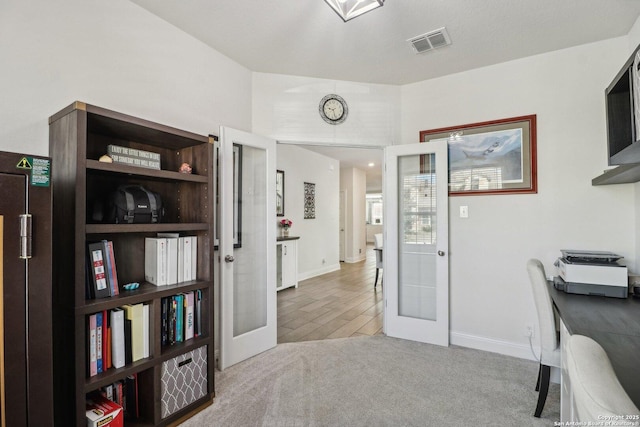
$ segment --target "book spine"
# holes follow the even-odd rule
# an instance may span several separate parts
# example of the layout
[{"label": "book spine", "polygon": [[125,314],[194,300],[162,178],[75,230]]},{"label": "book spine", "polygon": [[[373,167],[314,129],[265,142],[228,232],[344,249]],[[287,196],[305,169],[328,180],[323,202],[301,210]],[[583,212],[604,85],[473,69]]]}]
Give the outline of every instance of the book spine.
[{"label": "book spine", "polygon": [[96,361],[97,373],[103,372],[103,319],[102,312],[100,312],[95,314],[96,318]]},{"label": "book spine", "polygon": [[197,280],[197,262],[198,256],[197,258],[198,246],[198,240],[197,236],[192,236],[191,249],[192,249],[191,258],[191,280]]},{"label": "book spine", "polygon": [[161,346],[163,347],[167,345],[167,336],[168,338],[167,331],[167,298],[165,297],[161,299]]},{"label": "book spine", "polygon": [[108,247],[108,240],[102,240],[102,252],[104,259],[104,263],[105,275],[107,280],[107,284],[109,289],[109,293],[112,297],[115,295],[113,287],[112,266],[112,262]]},{"label": "book spine", "polygon": [[148,151],[110,144],[107,148],[107,154],[110,156],[115,155],[119,155],[127,157],[151,160],[155,161],[160,162],[161,158],[159,153],[152,152]]},{"label": "book spine", "polygon": [[145,280],[148,282],[157,286],[162,286],[167,284],[166,280],[167,276],[166,265],[166,238],[145,238]]},{"label": "book spine", "polygon": [[176,284],[178,281],[178,261],[177,257],[178,239],[176,238],[166,238],[166,257],[167,281],[167,285]]},{"label": "book spine", "polygon": [[143,358],[144,358],[144,346],[143,342],[144,336],[143,318],[144,314],[143,303],[132,305],[124,305],[123,308],[125,311],[125,318],[131,322],[131,343],[132,363]]},{"label": "book spine", "polygon": [[201,316],[202,308],[202,290],[197,290],[196,295],[196,303],[195,301],[196,309],[196,323],[197,327],[195,332],[195,336],[199,336],[202,335],[202,314]]},{"label": "book spine", "polygon": [[89,315],[88,334],[88,338],[87,342],[88,348],[88,358],[89,376],[93,376],[97,375],[97,349],[96,336],[96,314]]},{"label": "book spine", "polygon": [[125,364],[128,364],[132,362],[132,344],[131,346],[132,340],[131,335],[132,333],[131,320],[124,318],[124,322],[125,354]]},{"label": "book spine", "polygon": [[191,268],[192,268],[191,256],[192,254],[192,236],[185,236],[184,239],[183,264],[184,272],[183,271],[184,281],[189,281],[193,280]]},{"label": "book spine", "polygon": [[109,344],[109,319],[107,316],[107,311],[103,309],[102,316],[103,327],[102,330],[102,352],[103,368],[103,372],[110,368],[110,348],[108,348]]},{"label": "book spine", "polygon": [[112,351],[111,347],[112,343],[111,333],[112,333],[111,327],[109,324],[106,329],[106,345],[103,347],[106,349],[104,355],[105,353],[106,368],[107,370],[111,368],[112,366]]},{"label": "book spine", "polygon": [[182,342],[184,338],[183,329],[183,315],[184,317],[183,310],[183,295],[180,294],[175,296],[176,300],[176,342]]},{"label": "book spine", "polygon": [[179,283],[186,281],[185,276],[184,260],[185,258],[184,254],[185,246],[185,237],[178,237],[178,251],[177,256],[178,266],[177,271],[178,276],[177,279]]},{"label": "book spine", "polygon": [[125,366],[125,350],[125,336],[124,313],[123,309],[118,308],[111,310],[112,349],[112,363],[114,368],[120,368]]},{"label": "book spine", "polygon": [[169,335],[168,340],[170,345],[172,345],[176,342],[175,338],[176,332],[176,302],[175,297],[169,297],[170,299],[169,311],[168,334]]},{"label": "book spine", "polygon": [[110,255],[111,262],[112,286],[113,295],[119,295],[119,286],[117,277],[117,273],[115,256],[113,246],[113,242],[108,240],[108,251]]},{"label": "book spine", "polygon": [[185,301],[184,305],[185,309],[185,341],[194,337],[194,292],[190,292],[186,294],[184,299]]},{"label": "book spine", "polygon": [[143,342],[142,340],[143,348],[143,357],[146,358],[150,356],[149,329],[149,324],[150,318],[149,320],[150,313],[149,311],[150,307],[148,304],[144,304],[142,308],[143,308],[143,320],[142,318],[143,324],[142,326],[143,330]]},{"label": "book spine", "polygon": [[126,164],[134,166],[142,167],[150,169],[161,170],[161,162],[137,157],[136,157],[113,154],[111,157],[114,163]]}]

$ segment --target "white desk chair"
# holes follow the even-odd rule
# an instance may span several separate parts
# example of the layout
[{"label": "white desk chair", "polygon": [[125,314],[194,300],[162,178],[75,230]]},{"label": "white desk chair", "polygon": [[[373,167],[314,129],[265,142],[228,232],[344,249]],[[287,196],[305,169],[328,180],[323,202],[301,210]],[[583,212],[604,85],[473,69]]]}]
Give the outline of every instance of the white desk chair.
[{"label": "white desk chair", "polygon": [[[382,250],[383,244],[383,235],[380,233],[374,235],[374,250],[376,258],[376,273],[374,283],[374,290],[377,285],[378,276],[379,274],[379,270],[383,268],[383,254]],[[381,283],[382,285],[382,280]]]},{"label": "white desk chair", "polygon": [[609,359],[603,348],[595,341],[588,337],[580,335],[573,335],[569,338],[566,348],[566,361],[574,399],[577,421],[584,422],[593,421],[605,425],[606,421],[629,420],[628,418],[617,419],[612,417],[619,416],[638,416],[640,411],[631,400],[621,385],[612,367]]},{"label": "white desk chair", "polygon": [[538,316],[541,347],[540,361],[536,391],[540,391],[534,417],[540,417],[542,411],[547,397],[550,379],[550,373],[551,367],[560,367],[560,350],[559,335],[556,328],[556,321],[552,303],[547,287],[547,281],[543,265],[538,259],[530,259],[527,263],[527,268],[532,288],[536,308]]}]

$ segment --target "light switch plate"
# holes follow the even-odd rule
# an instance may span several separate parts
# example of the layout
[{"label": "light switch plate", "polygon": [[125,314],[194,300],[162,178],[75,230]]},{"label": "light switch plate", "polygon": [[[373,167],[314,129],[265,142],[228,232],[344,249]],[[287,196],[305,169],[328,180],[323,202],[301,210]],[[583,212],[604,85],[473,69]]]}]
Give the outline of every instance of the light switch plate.
[{"label": "light switch plate", "polygon": [[468,206],[460,206],[460,218],[468,218]]}]

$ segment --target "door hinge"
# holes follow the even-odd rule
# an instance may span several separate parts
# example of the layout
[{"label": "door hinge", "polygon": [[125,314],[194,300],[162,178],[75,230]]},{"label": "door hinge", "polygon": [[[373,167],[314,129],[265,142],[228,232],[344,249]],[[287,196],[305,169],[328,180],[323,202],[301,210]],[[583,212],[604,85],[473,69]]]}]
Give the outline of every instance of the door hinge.
[{"label": "door hinge", "polygon": [[32,256],[32,214],[19,214],[20,224],[20,246],[19,259],[30,259]]}]

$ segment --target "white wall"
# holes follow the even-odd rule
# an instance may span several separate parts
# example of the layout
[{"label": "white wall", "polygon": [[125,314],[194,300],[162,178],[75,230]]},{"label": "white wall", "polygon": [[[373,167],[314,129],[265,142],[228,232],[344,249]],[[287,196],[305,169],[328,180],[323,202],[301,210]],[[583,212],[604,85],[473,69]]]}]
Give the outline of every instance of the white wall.
[{"label": "white wall", "polygon": [[[0,91],[2,98],[0,105],[0,150],[41,155],[48,155],[48,117],[76,100],[202,134],[217,134],[221,124],[247,131],[251,130],[251,72],[188,35],[127,0],[95,1],[78,0],[32,1],[3,0],[0,4]],[[216,310],[215,337],[217,343],[220,311]],[[216,283],[214,298],[219,301],[219,290]]]},{"label": "white wall", "polygon": [[345,231],[345,262],[352,263],[364,260],[366,255],[366,173],[360,169],[354,168],[342,168],[340,171],[340,190],[346,192],[346,199],[345,214],[346,218]]},{"label": "white wall", "polygon": [[[298,247],[298,279],[302,280],[339,269],[339,161],[296,146],[279,144],[277,148],[277,169],[285,171],[285,194],[284,217],[277,217],[278,221],[284,218],[292,220],[294,225],[289,229],[290,236],[299,236]],[[316,197],[315,201],[316,219],[304,219],[304,182],[315,183]]]},{"label": "white wall", "polygon": [[31,1],[3,0],[0,4],[0,90],[2,97],[0,108],[0,150],[44,155],[48,154],[48,116],[77,100],[202,134],[217,133],[220,124],[247,130],[251,129],[251,72],[188,35],[127,0],[97,1],[73,0],[50,1],[38,0]]},{"label": "white wall", "polygon": [[[400,131],[400,88],[396,86],[341,81],[261,73],[253,73],[253,132],[282,141],[288,141],[358,145],[370,145],[383,146],[398,142]],[[332,93],[338,94],[347,102],[349,111],[347,120],[339,125],[331,125],[324,122],[318,112],[319,101],[326,95]]]},{"label": "white wall", "polygon": [[[632,185],[591,187],[591,179],[601,174],[607,165],[604,98],[604,90],[628,57],[627,37],[622,37],[497,65],[402,87],[403,110],[402,123],[403,140],[415,139],[419,131],[529,114],[537,114],[538,193],[529,195],[503,195],[450,197],[450,307],[452,342],[527,357],[531,356],[523,331],[526,323],[538,323],[525,267],[526,260],[533,257],[542,260],[548,274],[555,274],[554,261],[565,248],[608,250],[621,253],[632,268],[636,267],[634,194]],[[461,219],[456,216],[460,205],[469,206],[469,219]]]}]

